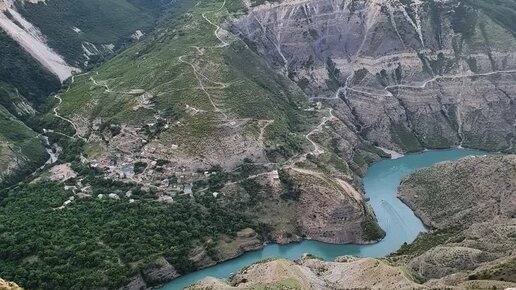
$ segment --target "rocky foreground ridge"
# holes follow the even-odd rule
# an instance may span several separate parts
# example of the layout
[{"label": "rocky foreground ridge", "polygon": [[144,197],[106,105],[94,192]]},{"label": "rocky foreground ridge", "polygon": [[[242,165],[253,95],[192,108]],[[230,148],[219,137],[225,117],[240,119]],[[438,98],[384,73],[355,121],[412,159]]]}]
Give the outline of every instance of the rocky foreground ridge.
[{"label": "rocky foreground ridge", "polygon": [[250,266],[231,278],[228,282],[208,278],[189,289],[357,289],[504,289],[516,286],[516,209],[516,190],[514,176],[516,176],[516,155],[505,156],[466,158],[456,162],[446,162],[427,169],[420,170],[405,179],[400,188],[400,198],[415,210],[432,229],[429,233],[422,234],[413,244],[402,246],[400,250],[384,259],[342,257],[333,262],[327,262],[308,256],[294,262],[282,260],[270,260]]},{"label": "rocky foreground ridge", "polygon": [[307,257],[294,262],[282,259],[278,260],[265,261],[261,263],[252,265],[233,277],[229,284],[215,279],[207,279],[189,288],[190,290],[227,289],[359,289],[414,289],[422,287],[408,278],[405,273],[406,269],[389,265],[388,263],[373,258],[361,259],[350,257],[338,257],[335,262],[327,262],[311,257]]},{"label": "rocky foreground ridge", "polygon": [[24,290],[20,287],[15,283],[6,281],[0,278],[0,290]]}]

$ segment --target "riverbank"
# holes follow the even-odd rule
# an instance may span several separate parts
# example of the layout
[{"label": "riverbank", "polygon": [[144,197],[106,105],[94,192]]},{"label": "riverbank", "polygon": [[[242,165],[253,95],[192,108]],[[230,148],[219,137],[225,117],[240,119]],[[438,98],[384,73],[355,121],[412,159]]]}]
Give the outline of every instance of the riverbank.
[{"label": "riverbank", "polygon": [[448,150],[428,151],[407,155],[402,158],[394,160],[383,160],[370,167],[364,180],[364,186],[366,194],[370,199],[369,204],[373,207],[381,226],[387,233],[386,237],[378,243],[370,245],[334,245],[305,240],[297,244],[281,245],[269,244],[260,250],[247,253],[237,258],[221,264],[182,276],[160,288],[168,290],[180,289],[208,276],[223,278],[239,271],[242,267],[270,257],[282,257],[290,259],[297,259],[305,253],[309,253],[327,260],[332,260],[339,256],[346,255],[377,257],[381,257],[395,251],[403,244],[412,242],[420,232],[425,231],[425,227],[409,208],[397,198],[397,190],[402,178],[420,168],[427,167],[442,161],[453,160],[472,155],[485,155],[485,152],[466,149],[450,149]]},{"label": "riverbank", "polygon": [[[334,289],[339,288],[352,289],[356,288],[379,289],[504,289],[516,287],[516,258],[514,250],[516,243],[514,233],[516,206],[511,201],[515,200],[516,189],[514,181],[516,156],[492,156],[473,158],[464,158],[454,162],[440,162],[432,167],[419,170],[404,179],[399,192],[403,197],[417,203],[414,208],[428,213],[429,220],[435,224],[437,229],[420,235],[413,243],[403,245],[399,250],[385,258],[377,259],[370,258],[340,257],[332,261],[325,261],[313,255],[307,255],[294,261],[282,259],[269,259],[249,266],[231,277],[229,281],[209,278],[197,283],[192,289],[214,290],[229,289],[256,289],[264,286],[281,288],[286,286],[296,289]],[[492,176],[492,172],[497,172],[496,178]]]}]

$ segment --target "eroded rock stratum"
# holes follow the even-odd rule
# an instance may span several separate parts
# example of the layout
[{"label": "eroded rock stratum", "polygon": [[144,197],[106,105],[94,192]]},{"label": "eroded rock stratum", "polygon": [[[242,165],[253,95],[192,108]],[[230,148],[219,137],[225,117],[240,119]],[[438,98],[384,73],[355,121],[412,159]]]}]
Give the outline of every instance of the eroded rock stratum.
[{"label": "eroded rock stratum", "polygon": [[[512,29],[490,11],[500,7],[481,1],[426,1],[372,0],[337,1],[324,0],[320,1],[287,1],[250,8],[249,13],[234,20],[228,27],[262,55],[271,64],[293,80],[314,100],[332,102],[345,122],[354,126],[358,134],[383,146],[405,151],[416,151],[426,147],[437,148],[460,145],[483,149],[513,151],[514,121],[514,79],[516,64],[514,48],[516,44]],[[490,8],[478,10],[477,5]]]}]

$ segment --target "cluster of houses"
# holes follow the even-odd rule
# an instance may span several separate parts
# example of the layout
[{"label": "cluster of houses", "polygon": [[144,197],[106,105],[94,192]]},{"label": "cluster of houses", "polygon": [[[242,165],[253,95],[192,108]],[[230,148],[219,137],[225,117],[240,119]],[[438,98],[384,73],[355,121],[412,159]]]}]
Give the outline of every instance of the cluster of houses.
[{"label": "cluster of houses", "polygon": [[92,159],[89,163],[91,167],[96,168],[105,172],[107,178],[122,181],[131,181],[157,190],[166,193],[170,196],[174,196],[178,194],[192,194],[193,183],[198,180],[204,180],[209,176],[209,172],[200,173],[198,172],[187,172],[185,167],[175,165],[165,160],[152,160],[144,158],[136,158],[126,157],[122,159],[105,159],[98,161]]},{"label": "cluster of houses", "polygon": [[[77,180],[74,185],[66,185],[65,184],[64,189],[73,193],[73,195],[68,198],[60,207],[54,208],[54,210],[61,210],[67,207],[68,206],[78,198],[80,199],[83,198],[88,198],[93,196],[93,191],[91,187],[91,186],[83,184],[82,180]],[[68,178],[73,178],[77,176],[73,176],[65,179],[60,180],[63,181],[70,179]]]}]

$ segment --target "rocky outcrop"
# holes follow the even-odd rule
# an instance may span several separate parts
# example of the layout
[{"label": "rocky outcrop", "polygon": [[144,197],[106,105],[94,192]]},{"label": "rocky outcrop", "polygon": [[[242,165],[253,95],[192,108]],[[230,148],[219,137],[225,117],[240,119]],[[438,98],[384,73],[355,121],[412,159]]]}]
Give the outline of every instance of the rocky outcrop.
[{"label": "rocky outcrop", "polygon": [[227,185],[223,191],[225,200],[233,207],[246,204],[246,214],[251,218],[267,226],[266,238],[270,241],[283,244],[303,239],[308,239],[338,244],[354,243],[359,244],[370,243],[381,239],[384,235],[383,230],[377,225],[375,216],[364,198],[363,194],[354,189],[351,184],[340,177],[334,177],[320,172],[315,169],[293,167],[287,170],[281,170],[277,180],[266,175],[256,178],[251,194],[255,197],[251,197],[246,191],[250,189],[237,184]]},{"label": "rocky outcrop", "polygon": [[138,276],[133,277],[129,283],[125,286],[120,288],[119,290],[144,290],[148,289],[147,285],[142,276],[140,275],[136,275]]},{"label": "rocky outcrop", "polygon": [[180,275],[172,265],[165,259],[160,259],[157,263],[155,267],[150,268],[142,270],[141,274],[144,281],[146,281],[146,284],[152,286],[159,285],[174,279],[180,276]]},{"label": "rocky outcrop", "polygon": [[339,179],[334,179],[319,173],[308,170],[299,169],[295,169],[289,172],[293,175],[293,180],[299,188],[301,195],[297,207],[297,221],[301,236],[310,239],[331,243],[343,244],[348,243],[367,243],[381,239],[384,235],[384,233],[377,224],[373,213],[364,200],[362,194],[358,192],[350,185],[344,181]]},{"label": "rocky outcrop", "polygon": [[236,237],[231,237],[224,235],[220,237],[217,242],[209,241],[214,243],[213,250],[209,254],[204,244],[198,247],[192,251],[190,259],[195,263],[198,268],[204,268],[215,265],[217,263],[226,261],[237,257],[249,251],[257,250],[263,248],[264,243],[259,235],[251,228],[247,228],[237,232]]},{"label": "rocky outcrop", "polygon": [[172,265],[164,258],[160,258],[154,262],[154,265],[142,270],[139,274],[132,278],[130,282],[125,286],[118,290],[143,290],[160,285],[179,277],[180,275]]},{"label": "rocky outcrop", "polygon": [[20,287],[15,283],[6,281],[0,278],[0,290],[22,290],[24,289]]},{"label": "rocky outcrop", "polygon": [[[205,268],[237,257],[249,251],[261,249],[264,245],[259,235],[252,229],[247,228],[238,232],[235,237],[221,236],[218,241],[208,241],[212,246],[208,252],[206,244],[200,245],[193,250],[190,254],[190,259],[195,265],[199,269]],[[159,258],[152,266],[142,270],[125,286],[118,290],[143,290],[162,285],[181,276],[175,268],[164,258]]]},{"label": "rocky outcrop", "polygon": [[246,252],[261,249],[264,245],[264,244],[260,237],[253,229],[248,228],[242,230],[238,232],[234,238],[230,238],[226,236],[222,236],[215,247],[217,253],[215,257],[216,261],[224,261],[232,259],[238,257]]}]

